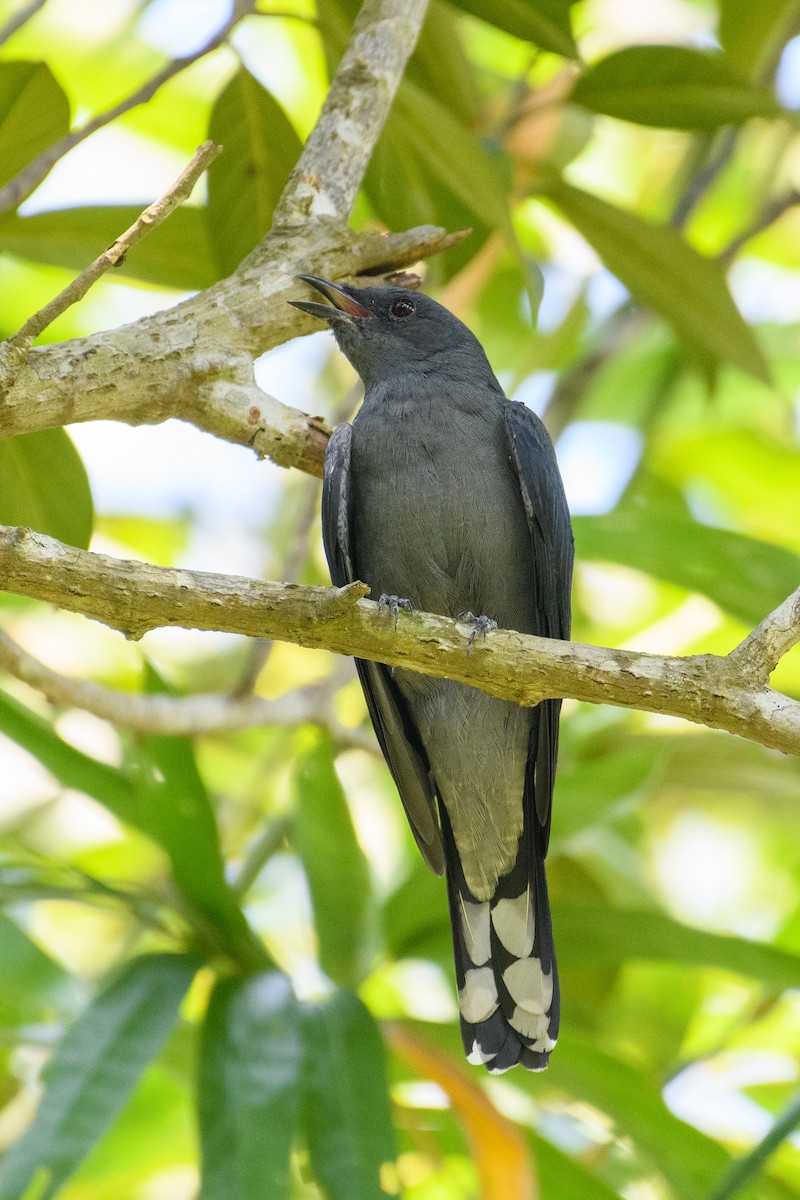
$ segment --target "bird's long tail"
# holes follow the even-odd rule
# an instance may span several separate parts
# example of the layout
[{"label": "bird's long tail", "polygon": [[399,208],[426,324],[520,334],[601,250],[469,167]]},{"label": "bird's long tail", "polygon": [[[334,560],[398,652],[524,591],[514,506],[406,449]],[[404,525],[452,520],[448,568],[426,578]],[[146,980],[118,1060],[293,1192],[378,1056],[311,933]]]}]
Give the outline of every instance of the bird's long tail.
[{"label": "bird's long tail", "polygon": [[448,892],[463,1043],[469,1062],[485,1064],[491,1073],[501,1073],[518,1063],[533,1071],[544,1070],[558,1035],[560,997],[544,863],[544,849],[538,829],[524,828],[513,868],[500,879],[491,900],[476,901],[466,883],[450,824],[442,804],[441,812],[447,870]]}]

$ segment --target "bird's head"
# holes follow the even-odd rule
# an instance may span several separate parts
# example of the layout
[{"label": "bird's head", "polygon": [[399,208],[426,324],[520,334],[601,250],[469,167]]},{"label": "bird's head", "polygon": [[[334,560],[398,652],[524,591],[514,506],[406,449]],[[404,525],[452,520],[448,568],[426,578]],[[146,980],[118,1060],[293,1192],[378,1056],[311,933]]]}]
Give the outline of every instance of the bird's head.
[{"label": "bird's head", "polygon": [[290,301],[294,306],[329,323],[340,347],[367,387],[407,372],[456,371],[469,375],[489,369],[483,350],[474,335],[458,318],[431,298],[406,288],[381,286],[362,288],[332,282],[309,275],[300,275],[300,279],[311,285],[329,301],[328,305],[307,301]]}]

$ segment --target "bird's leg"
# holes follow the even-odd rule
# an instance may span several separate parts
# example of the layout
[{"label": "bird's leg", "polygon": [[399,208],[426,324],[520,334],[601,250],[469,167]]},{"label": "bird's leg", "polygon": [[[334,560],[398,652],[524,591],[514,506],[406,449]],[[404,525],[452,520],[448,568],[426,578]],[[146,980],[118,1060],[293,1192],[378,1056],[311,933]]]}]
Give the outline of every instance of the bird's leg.
[{"label": "bird's leg", "polygon": [[387,609],[392,613],[394,620],[394,627],[397,628],[399,613],[400,608],[410,611],[414,611],[411,601],[405,598],[400,598],[396,595],[392,594],[382,593],[378,602],[379,609],[383,610]]},{"label": "bird's leg", "polygon": [[476,637],[481,636],[485,638],[488,632],[498,628],[497,622],[487,616],[483,615],[477,617],[470,611],[458,613],[455,619],[457,623],[472,624],[472,629],[468,639],[467,648],[468,654]]}]

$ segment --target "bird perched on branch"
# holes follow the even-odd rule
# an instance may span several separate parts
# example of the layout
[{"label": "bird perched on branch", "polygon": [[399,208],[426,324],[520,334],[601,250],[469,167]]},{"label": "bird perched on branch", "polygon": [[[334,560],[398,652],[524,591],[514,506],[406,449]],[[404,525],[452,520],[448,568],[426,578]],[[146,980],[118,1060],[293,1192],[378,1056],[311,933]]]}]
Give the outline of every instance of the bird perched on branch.
[{"label": "bird perched on branch", "polygon": [[[295,306],[328,322],[339,345],[364,382],[365,399],[352,425],[340,424],[329,441],[324,470],[323,535],[331,576],[337,586],[362,579],[394,614],[407,606],[457,618],[471,627],[469,643],[498,625],[530,634],[568,639],[573,546],[568,509],[552,445],[540,420],[522,404],[507,400],[476,337],[451,313],[428,297],[400,287],[357,288],[302,275],[330,304],[296,300]],[[544,867],[557,753],[560,700],[547,700],[529,709],[458,683],[358,660],[357,668],[375,730],[421,852],[435,873],[446,872],[463,1043],[469,1059],[499,1073],[519,1063],[531,1070],[544,1069],[556,1041],[559,1021],[559,988]]]}]

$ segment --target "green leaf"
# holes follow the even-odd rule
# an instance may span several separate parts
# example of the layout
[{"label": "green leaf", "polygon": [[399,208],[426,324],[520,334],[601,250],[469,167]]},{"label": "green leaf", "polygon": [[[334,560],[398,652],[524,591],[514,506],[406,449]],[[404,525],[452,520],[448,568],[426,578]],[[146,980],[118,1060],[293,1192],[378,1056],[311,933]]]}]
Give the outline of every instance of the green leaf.
[{"label": "green leaf", "polygon": [[542,1196],[550,1200],[619,1200],[619,1194],[591,1173],[588,1168],[543,1137],[532,1135],[537,1174]]},{"label": "green leaf", "polygon": [[554,907],[553,922],[557,947],[565,960],[587,962],[632,959],[653,960],[716,968],[760,980],[770,988],[780,991],[795,988],[800,977],[800,957],[769,945],[731,936],[711,933],[684,925],[660,913],[592,904],[572,903],[561,900]]},{"label": "green leaf", "polygon": [[50,771],[63,787],[75,789],[95,798],[120,818],[138,827],[137,789],[132,779],[124,772],[92,758],[64,741],[53,729],[46,719],[32,712],[14,698],[0,691],[0,731],[25,749]]},{"label": "green leaf", "polygon": [[[577,761],[571,761],[563,754],[559,763],[553,815],[552,844],[556,845],[587,828],[608,823],[614,810],[628,806],[643,794],[648,783],[659,768],[665,753],[664,748],[655,742],[642,746],[637,742],[623,749],[613,746],[606,753],[594,751]],[[592,797],[591,804],[586,803],[588,795]]]},{"label": "green leaf", "polygon": [[544,49],[569,58],[577,58],[577,51],[572,32],[570,20],[570,8],[574,0],[494,0],[490,6],[481,0],[452,0],[457,7],[494,25],[520,39],[530,41]]},{"label": "green leaf", "polygon": [[705,365],[728,362],[762,379],[768,380],[768,370],[752,331],[735,307],[721,265],[692,249],[677,230],[650,222],[553,177],[542,185],[543,191],[595,249],[610,271],[641,300],[669,322],[682,342]]},{"label": "green leaf", "polygon": [[463,201],[464,190],[460,187],[458,195],[442,180],[435,165],[423,160],[416,148],[417,142],[416,130],[406,117],[394,105],[370,160],[364,180],[364,189],[374,212],[387,228],[401,228],[413,225],[436,224],[449,229],[461,229],[471,225],[473,232],[468,238],[430,261],[432,285],[441,285],[470,261],[488,236],[491,228],[478,217],[470,201]]},{"label": "green leaf", "polygon": [[303,1033],[306,1050],[306,1090],[303,1119],[314,1175],[331,1200],[378,1200],[385,1195],[380,1186],[380,1166],[396,1157],[381,1038],[376,1024],[364,1005],[354,995],[341,991],[325,1002],[304,1007]]},{"label": "green leaf", "polygon": [[210,167],[208,175],[208,210],[211,240],[221,272],[229,275],[270,228],[273,211],[301,149],[300,139],[277,100],[242,66],[232,78],[215,102],[209,125],[209,137],[223,145],[225,151]]},{"label": "green leaf", "polygon": [[720,0],[719,39],[729,58],[752,78],[758,78],[767,73],[786,40],[793,35],[794,27],[800,8],[799,0],[759,0],[759,4],[753,4],[751,0]]},{"label": "green leaf", "polygon": [[215,936],[220,948],[246,966],[265,966],[266,954],[253,933],[226,880],[213,809],[195,764],[191,743],[186,739],[150,736],[142,741],[138,773],[130,774],[94,760],[63,741],[45,720],[9,696],[0,692],[0,730],[34,755],[65,787],[76,788],[98,800],[120,818],[146,834],[168,854],[176,883],[193,911],[203,918],[205,935]]},{"label": "green leaf", "polygon": [[4,185],[34,158],[69,131],[70,111],[68,99],[47,65],[41,62],[5,61],[0,64],[0,186]]},{"label": "green leaf", "polygon": [[[144,205],[78,207],[38,213],[23,217],[11,213],[0,221],[0,250],[40,263],[81,271],[138,219]],[[203,290],[221,277],[210,242],[206,208],[183,205],[127,254],[111,276],[115,280],[124,278],[181,290]]]},{"label": "green leaf", "polygon": [[595,63],[578,78],[571,97],[571,101],[592,111],[643,125],[682,129],[713,129],[726,124],[737,124],[754,117],[775,116],[781,109],[768,88],[752,84],[725,56],[677,46],[644,46],[625,47]]},{"label": "green leaf", "polygon": [[80,548],[88,548],[93,526],[93,505],[88,477],[79,455],[64,429],[55,428],[22,435],[0,441],[0,524],[27,527]]},{"label": "green leaf", "polygon": [[573,522],[577,553],[580,558],[620,563],[706,596],[728,612],[750,626],[757,624],[796,588],[800,573],[800,557],[785,549],[732,531],[715,528],[692,521],[689,516],[654,506],[640,509],[625,506],[599,517],[578,517]]},{"label": "green leaf", "polygon": [[452,946],[445,885],[443,880],[435,876],[419,858],[408,876],[386,900],[382,914],[384,936],[389,956],[394,960],[425,957],[440,961],[449,961],[452,955]]},{"label": "green leaf", "polygon": [[200,1200],[279,1200],[288,1194],[290,1150],[300,1102],[303,1061],[300,1012],[286,976],[269,971],[243,981],[227,980],[215,987],[204,1025],[198,1092],[200,1132],[203,1164]]},{"label": "green leaf", "polygon": [[[718,1144],[672,1115],[654,1083],[623,1061],[598,1049],[571,1029],[566,1029],[550,1061],[547,1083],[600,1109],[614,1120],[617,1136],[631,1139],[637,1149],[648,1159],[651,1166],[665,1177],[679,1200],[708,1200],[709,1190],[726,1168],[730,1160]],[[518,1082],[529,1087],[529,1077]]]},{"label": "green leaf", "polygon": [[463,45],[459,20],[451,5],[438,0],[431,0],[413,56],[409,62],[405,77],[438,98],[461,120],[469,124],[479,112],[481,97],[473,67]]},{"label": "green leaf", "polygon": [[790,1136],[800,1125],[800,1093],[797,1093],[784,1112],[780,1115],[766,1135],[747,1155],[733,1163],[719,1187],[713,1194],[710,1200],[731,1200],[742,1193],[763,1171],[767,1161],[782,1142]]},{"label": "green leaf", "polygon": [[151,955],[134,960],[110,986],[100,993],[68,1031],[44,1074],[45,1089],[33,1124],[7,1154],[0,1167],[0,1200],[18,1200],[40,1170],[47,1173],[43,1200],[49,1200],[108,1129],[146,1066],[160,1051],[175,1022],[178,1007],[199,964],[187,955]]},{"label": "green leaf", "polygon": [[452,193],[487,225],[500,229],[509,239],[513,239],[509,211],[508,191],[511,176],[504,177],[505,160],[498,155],[490,155],[475,134],[434,97],[405,79],[399,87],[394,107],[408,129],[414,131],[414,145],[417,155]]},{"label": "green leaf", "polygon": [[[218,832],[210,798],[198,771],[191,739],[152,735],[142,740],[142,756],[152,769],[142,771],[139,798],[138,826],[165,849],[170,859],[176,883],[191,906],[210,921],[223,938],[225,951],[248,967],[263,967],[267,961],[263,948],[254,935],[226,879]],[[148,667],[148,691],[161,691],[161,684],[152,668]]]},{"label": "green leaf", "polygon": [[373,906],[368,864],[357,839],[345,796],[334,768],[334,750],[329,738],[322,738],[300,765],[297,780],[296,844],[308,880],[319,944],[320,964],[328,976],[342,986],[355,986],[364,977],[374,951]]},{"label": "green leaf", "polygon": [[0,1026],[6,1027],[21,1024],[45,1022],[68,1000],[71,986],[68,975],[13,922],[0,914],[0,977],[2,984],[0,991]]}]

